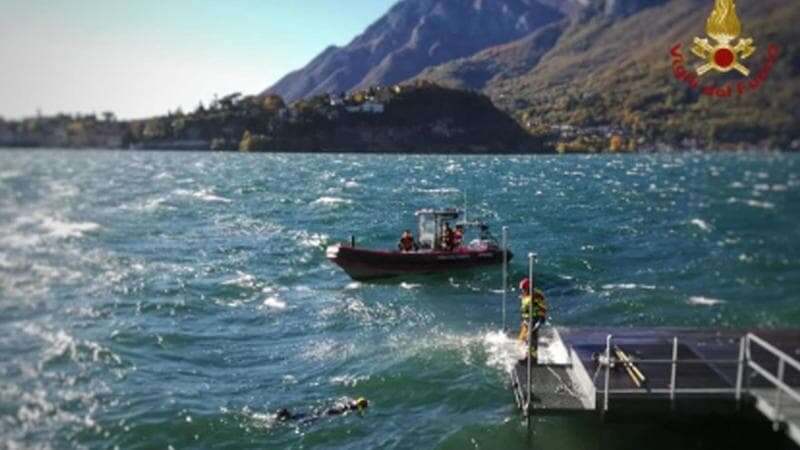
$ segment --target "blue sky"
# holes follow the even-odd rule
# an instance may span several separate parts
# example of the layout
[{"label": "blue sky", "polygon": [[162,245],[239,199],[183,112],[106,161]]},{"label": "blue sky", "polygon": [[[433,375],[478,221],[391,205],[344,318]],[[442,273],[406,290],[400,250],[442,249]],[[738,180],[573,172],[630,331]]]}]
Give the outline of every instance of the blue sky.
[{"label": "blue sky", "polygon": [[46,0],[0,0],[0,64],[0,117],[15,118],[41,113],[115,111],[122,118],[145,117],[176,109],[192,110],[201,100],[207,103],[216,94],[236,93],[256,94],[290,71],[301,67],[327,46],[345,44],[390,8],[396,0]]}]

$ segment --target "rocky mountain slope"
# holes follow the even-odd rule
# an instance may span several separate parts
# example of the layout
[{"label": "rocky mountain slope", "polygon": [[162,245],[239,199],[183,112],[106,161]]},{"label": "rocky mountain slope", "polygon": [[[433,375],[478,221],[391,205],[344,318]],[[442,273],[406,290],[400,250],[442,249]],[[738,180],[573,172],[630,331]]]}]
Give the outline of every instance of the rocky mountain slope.
[{"label": "rocky mountain slope", "polygon": [[469,55],[486,48],[515,40],[564,17],[571,2],[550,0],[551,7],[536,0],[403,0],[345,47],[329,47],[303,68],[286,76],[267,90],[264,94],[278,94],[290,101],[322,93],[337,92],[379,85],[391,85],[415,76],[428,67]]}]

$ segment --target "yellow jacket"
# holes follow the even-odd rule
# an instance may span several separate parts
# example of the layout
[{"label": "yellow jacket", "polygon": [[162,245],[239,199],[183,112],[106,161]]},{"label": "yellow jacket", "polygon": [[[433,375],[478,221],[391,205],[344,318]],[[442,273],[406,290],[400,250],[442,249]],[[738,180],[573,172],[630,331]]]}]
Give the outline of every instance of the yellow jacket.
[{"label": "yellow jacket", "polygon": [[542,291],[538,289],[534,289],[533,296],[529,295],[523,295],[521,299],[521,314],[524,321],[528,320],[532,309],[534,319],[546,319],[547,313],[547,302]]}]

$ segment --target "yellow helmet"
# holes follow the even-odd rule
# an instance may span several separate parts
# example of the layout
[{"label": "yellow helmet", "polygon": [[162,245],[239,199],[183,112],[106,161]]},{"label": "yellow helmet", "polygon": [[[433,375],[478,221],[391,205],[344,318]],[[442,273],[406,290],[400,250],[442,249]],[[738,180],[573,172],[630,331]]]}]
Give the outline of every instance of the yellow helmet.
[{"label": "yellow helmet", "polygon": [[358,410],[361,410],[368,407],[368,400],[363,397],[359,397],[355,402],[355,404]]}]

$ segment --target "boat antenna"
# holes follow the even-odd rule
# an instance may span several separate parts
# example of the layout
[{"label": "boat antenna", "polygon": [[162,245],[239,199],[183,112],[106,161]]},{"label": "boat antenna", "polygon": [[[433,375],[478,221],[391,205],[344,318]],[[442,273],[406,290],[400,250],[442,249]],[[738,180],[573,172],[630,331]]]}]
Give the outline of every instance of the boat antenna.
[{"label": "boat antenna", "polygon": [[468,223],[468,194],[466,190],[464,192],[464,223]]},{"label": "boat antenna", "polygon": [[506,309],[506,304],[508,285],[508,256],[507,243],[508,227],[503,225],[502,230],[503,261],[502,274],[503,274],[502,311],[502,316],[503,330],[507,332]]},{"label": "boat antenna", "polygon": [[[531,355],[532,347],[536,345],[533,341],[533,313],[532,309],[528,315],[527,346],[527,352],[526,356],[527,362],[527,397],[525,407],[525,411],[527,422],[528,431],[531,431],[533,409],[532,400],[533,376],[532,365],[533,356]],[[529,272],[531,303],[535,295],[534,270],[534,266],[538,255],[532,252],[528,254],[529,264]]]}]

